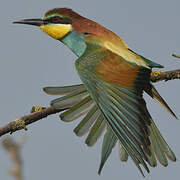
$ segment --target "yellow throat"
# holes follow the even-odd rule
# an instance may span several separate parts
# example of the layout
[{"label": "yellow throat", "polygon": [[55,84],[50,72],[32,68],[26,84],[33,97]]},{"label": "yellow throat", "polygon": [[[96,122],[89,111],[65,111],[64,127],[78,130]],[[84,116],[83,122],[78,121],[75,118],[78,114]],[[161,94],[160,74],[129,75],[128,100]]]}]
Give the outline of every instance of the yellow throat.
[{"label": "yellow throat", "polygon": [[49,24],[47,25],[41,25],[40,28],[43,32],[47,34],[53,38],[58,40],[59,39],[60,39],[65,36],[65,35],[71,31],[72,31],[72,25],[70,24],[55,24],[49,25]]}]

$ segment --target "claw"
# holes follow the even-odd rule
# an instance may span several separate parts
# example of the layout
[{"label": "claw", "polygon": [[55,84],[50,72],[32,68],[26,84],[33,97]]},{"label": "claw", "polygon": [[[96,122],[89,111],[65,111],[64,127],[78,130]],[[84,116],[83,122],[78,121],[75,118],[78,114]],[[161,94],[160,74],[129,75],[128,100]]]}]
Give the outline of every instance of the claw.
[{"label": "claw", "polygon": [[160,71],[152,71],[151,74],[151,76],[155,77],[159,77],[157,76],[161,75],[162,72]]},{"label": "claw", "polygon": [[43,107],[41,106],[33,106],[30,112],[32,113],[41,111],[46,108]]}]

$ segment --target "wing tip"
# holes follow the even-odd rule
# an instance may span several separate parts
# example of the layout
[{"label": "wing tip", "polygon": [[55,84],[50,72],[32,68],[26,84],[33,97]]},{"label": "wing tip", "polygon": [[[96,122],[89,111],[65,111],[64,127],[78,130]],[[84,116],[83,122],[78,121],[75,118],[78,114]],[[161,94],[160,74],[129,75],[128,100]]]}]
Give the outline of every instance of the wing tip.
[{"label": "wing tip", "polygon": [[104,167],[104,163],[101,161],[98,171],[98,175],[100,176],[103,168]]}]

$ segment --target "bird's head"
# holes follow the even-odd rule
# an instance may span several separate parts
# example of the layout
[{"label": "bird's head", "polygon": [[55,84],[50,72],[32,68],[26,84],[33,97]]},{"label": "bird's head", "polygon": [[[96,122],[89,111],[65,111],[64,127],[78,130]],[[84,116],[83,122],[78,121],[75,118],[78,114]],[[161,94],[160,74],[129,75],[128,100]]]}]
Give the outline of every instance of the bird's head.
[{"label": "bird's head", "polygon": [[40,27],[41,30],[55,39],[59,40],[66,36],[69,33],[74,30],[79,34],[83,33],[86,34],[94,34],[98,36],[102,36],[104,35],[108,36],[109,32],[110,34],[113,33],[103,27],[97,23],[84,17],[83,17],[75,12],[71,9],[67,8],[55,8],[46,12],[43,18],[41,19],[25,19],[18,21],[17,21],[13,23],[20,24],[25,24],[32,25]]},{"label": "bird's head", "polygon": [[15,21],[14,23],[19,24],[25,24],[32,25],[40,27],[40,28],[42,31],[55,39],[59,39],[58,40],[64,37],[65,36],[75,28],[74,24],[75,24],[83,17],[76,13],[70,9],[66,8],[55,8],[57,9],[53,9],[45,13],[44,17],[41,19],[24,19],[19,21]]}]

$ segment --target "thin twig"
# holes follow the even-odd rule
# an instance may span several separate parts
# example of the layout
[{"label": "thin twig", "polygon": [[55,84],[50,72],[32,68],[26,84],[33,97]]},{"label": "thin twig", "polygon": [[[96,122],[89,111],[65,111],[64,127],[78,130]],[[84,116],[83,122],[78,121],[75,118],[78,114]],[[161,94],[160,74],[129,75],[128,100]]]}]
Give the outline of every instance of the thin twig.
[{"label": "thin twig", "polygon": [[[39,120],[43,119],[48,116],[54,114],[55,114],[64,110],[66,109],[61,109],[61,110],[53,108],[54,107],[46,107],[48,108],[44,108],[40,111],[31,113],[27,115],[21,117],[11,122],[4,126],[0,127],[0,137],[8,133],[12,133],[19,130],[23,129],[27,130],[26,126]],[[151,74],[151,80],[152,82],[165,81],[176,79],[180,79],[180,69],[176,70],[170,71],[165,72],[155,71],[154,70]]]},{"label": "thin twig", "polygon": [[180,55],[172,54],[173,57],[180,58]]},{"label": "thin twig", "polygon": [[24,143],[25,142],[21,143],[23,142],[19,143],[16,143],[11,137],[7,137],[3,139],[2,144],[5,149],[6,150],[7,150],[13,162],[14,166],[14,167],[9,170],[9,173],[17,180],[23,180],[23,165],[21,155],[21,148]]}]

